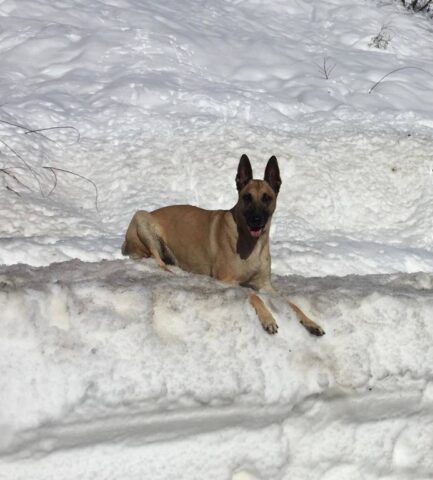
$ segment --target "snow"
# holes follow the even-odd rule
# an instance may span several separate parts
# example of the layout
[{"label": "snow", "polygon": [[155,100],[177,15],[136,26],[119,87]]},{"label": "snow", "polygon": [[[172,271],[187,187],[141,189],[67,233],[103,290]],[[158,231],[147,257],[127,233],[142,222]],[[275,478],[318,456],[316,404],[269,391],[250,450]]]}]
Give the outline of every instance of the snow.
[{"label": "snow", "polygon": [[[182,2],[4,0],[0,2],[0,154],[1,181],[0,212],[0,480],[97,479],[216,479],[425,480],[433,478],[433,358],[431,313],[433,305],[433,159],[431,151],[433,120],[433,27],[429,18],[408,13],[398,2],[338,0]],[[206,208],[229,208],[236,202],[235,175],[238,159],[244,151],[251,158],[256,178],[261,178],[268,157],[277,155],[283,182],[271,233],[274,282],[279,294],[262,296],[280,325],[278,336],[265,334],[243,290],[175,269],[173,276],[159,270],[152,261],[134,262],[121,257],[120,246],[133,211],[186,202]],[[287,299],[298,304],[327,331],[323,338],[312,337],[298,323],[288,305]],[[386,29],[383,43],[372,41]]]},{"label": "snow", "polygon": [[[276,287],[285,294],[267,299],[281,326],[277,337],[265,335],[243,290],[179,271],[170,276],[148,262],[109,261],[89,263],[76,260],[39,269],[26,266],[5,267],[1,273],[4,329],[9,336],[1,342],[2,374],[1,392],[2,436],[0,447],[5,478],[29,478],[38,470],[42,478],[48,478],[62,466],[74,461],[74,469],[66,468],[61,478],[94,478],[95,472],[85,459],[91,454],[93,465],[110,464],[106,474],[111,478],[141,477],[151,470],[153,478],[198,478],[200,465],[190,463],[194,450],[200,457],[200,463],[212,478],[228,478],[240,466],[252,468],[259,478],[273,478],[283,472],[287,477],[349,478],[357,472],[378,476],[385,471],[428,477],[433,467],[433,457],[429,455],[433,439],[431,416],[433,404],[430,321],[433,304],[431,273],[316,278],[276,277]],[[287,295],[305,304],[304,291],[314,300],[308,309],[320,315],[328,330],[324,339],[313,338],[301,328],[284,300]],[[160,471],[172,449],[171,441],[179,448],[173,465]]]}]

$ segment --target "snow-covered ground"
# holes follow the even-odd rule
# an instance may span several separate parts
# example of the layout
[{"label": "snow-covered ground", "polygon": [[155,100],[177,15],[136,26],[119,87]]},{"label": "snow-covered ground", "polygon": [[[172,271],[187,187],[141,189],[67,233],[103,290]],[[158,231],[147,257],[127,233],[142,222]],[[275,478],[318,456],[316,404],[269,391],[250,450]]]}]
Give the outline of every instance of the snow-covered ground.
[{"label": "snow-covered ground", "polygon": [[[433,22],[409,13],[396,2],[365,0],[182,1],[154,2],[139,0],[0,0],[0,327],[0,480],[126,479],[331,480],[432,480],[433,472]],[[283,183],[272,231],[273,272],[278,294],[264,297],[281,327],[276,337],[265,334],[242,290],[177,270],[173,276],[159,270],[152,261],[135,262],[122,258],[119,245],[134,210],[187,202],[207,208],[229,208],[236,202],[235,177],[238,158],[247,152],[258,178],[271,154],[279,159]],[[324,338],[311,337],[296,321],[285,300],[295,301],[327,330]]]}]

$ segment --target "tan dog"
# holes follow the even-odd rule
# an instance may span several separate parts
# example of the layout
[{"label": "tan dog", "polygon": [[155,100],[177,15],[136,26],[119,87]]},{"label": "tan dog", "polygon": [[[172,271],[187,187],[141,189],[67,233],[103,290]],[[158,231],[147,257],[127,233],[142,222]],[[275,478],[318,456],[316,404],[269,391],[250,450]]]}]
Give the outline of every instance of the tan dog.
[{"label": "tan dog", "polygon": [[[130,222],[122,249],[122,253],[133,258],[154,257],[160,267],[168,270],[167,265],[176,265],[189,272],[208,275],[222,281],[247,287],[257,290],[274,291],[271,282],[271,263],[269,245],[269,232],[272,215],[276,206],[276,200],[281,184],[279,168],[275,156],[271,157],[266,166],[264,180],[254,180],[250,161],[246,155],[242,155],[239,163],[236,181],[239,198],[237,204],[230,210],[206,210],[188,205],[178,205],[161,208],[151,212],[137,211]],[[249,298],[265,330],[271,333],[276,333],[278,329],[277,323],[263,302],[256,294],[251,292]],[[311,333],[319,336],[324,334],[323,329],[310,319],[295,305],[289,302],[301,323]]]}]

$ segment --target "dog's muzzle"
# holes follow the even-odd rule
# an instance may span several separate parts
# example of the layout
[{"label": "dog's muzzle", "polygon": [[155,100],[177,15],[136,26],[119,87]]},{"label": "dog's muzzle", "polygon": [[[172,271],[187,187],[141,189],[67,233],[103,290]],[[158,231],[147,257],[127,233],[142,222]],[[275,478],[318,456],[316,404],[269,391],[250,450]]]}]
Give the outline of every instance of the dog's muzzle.
[{"label": "dog's muzzle", "polygon": [[262,213],[254,213],[246,216],[246,220],[248,228],[250,235],[254,238],[259,238],[263,232],[269,215]]}]

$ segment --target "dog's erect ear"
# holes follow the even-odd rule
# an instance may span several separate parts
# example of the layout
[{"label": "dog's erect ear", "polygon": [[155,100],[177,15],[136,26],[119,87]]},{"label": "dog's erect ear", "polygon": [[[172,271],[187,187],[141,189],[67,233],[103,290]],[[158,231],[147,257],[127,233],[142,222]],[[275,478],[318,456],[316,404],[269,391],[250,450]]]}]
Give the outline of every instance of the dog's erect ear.
[{"label": "dog's erect ear", "polygon": [[278,194],[281,185],[281,181],[279,168],[277,160],[275,156],[272,156],[269,160],[266,167],[265,171],[264,180],[268,182],[276,194]]},{"label": "dog's erect ear", "polygon": [[236,177],[236,181],[237,191],[241,191],[249,181],[253,179],[253,174],[251,165],[247,155],[243,154],[240,160]]}]

